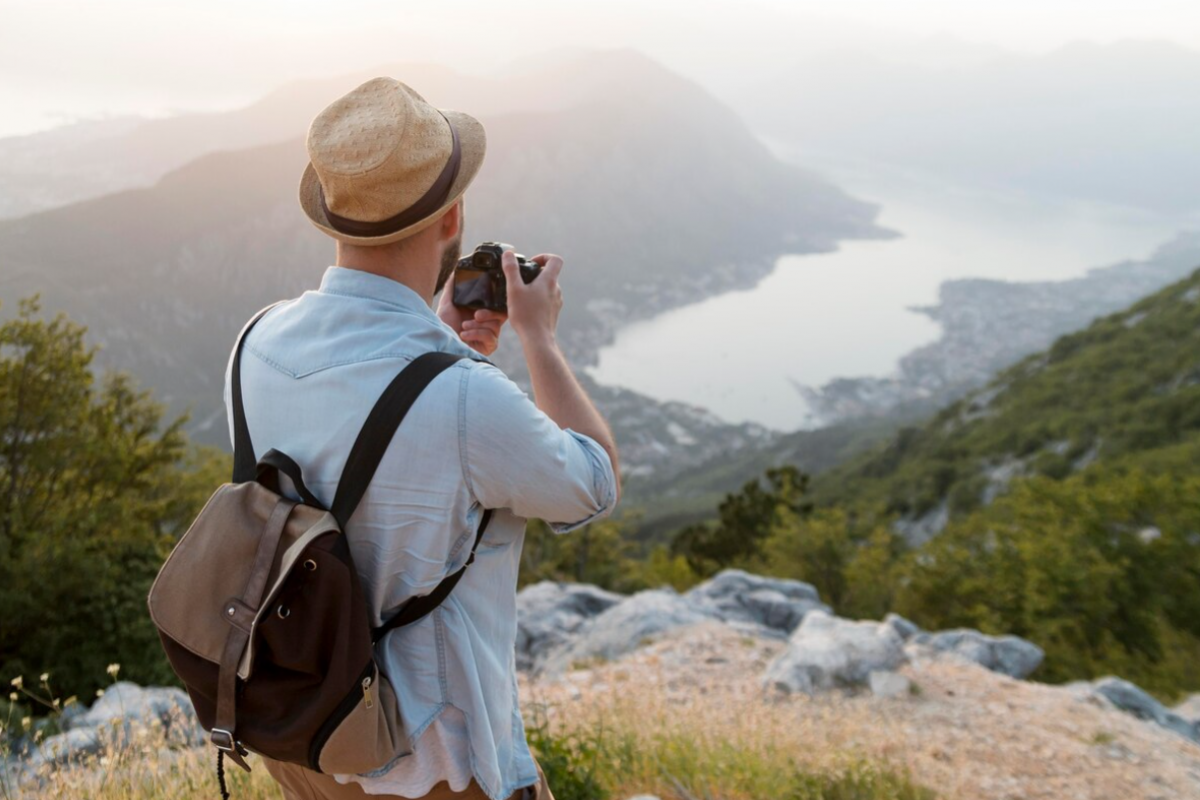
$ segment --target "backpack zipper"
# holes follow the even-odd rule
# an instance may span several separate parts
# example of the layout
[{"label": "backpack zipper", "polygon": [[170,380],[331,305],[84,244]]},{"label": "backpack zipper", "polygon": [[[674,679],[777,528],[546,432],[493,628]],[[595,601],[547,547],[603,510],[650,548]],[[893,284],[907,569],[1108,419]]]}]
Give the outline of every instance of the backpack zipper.
[{"label": "backpack zipper", "polygon": [[314,770],[320,772],[319,757],[324,746],[336,728],[350,715],[361,700],[365,698],[368,702],[367,708],[373,708],[373,701],[370,690],[376,668],[374,657],[367,663],[358,681],[323,723],[311,742],[309,753],[309,766]]}]

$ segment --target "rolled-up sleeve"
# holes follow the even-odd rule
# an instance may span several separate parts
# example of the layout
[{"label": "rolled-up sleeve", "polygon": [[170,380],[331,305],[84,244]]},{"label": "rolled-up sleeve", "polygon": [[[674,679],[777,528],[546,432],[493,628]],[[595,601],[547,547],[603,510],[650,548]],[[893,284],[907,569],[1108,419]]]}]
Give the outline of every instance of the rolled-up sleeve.
[{"label": "rolled-up sleeve", "polygon": [[538,408],[526,393],[500,370],[491,364],[475,363],[463,376],[459,413],[460,447],[464,476],[472,495],[486,508],[508,508],[521,517],[544,519],[556,533],[566,533],[610,514],[615,503],[616,481],[610,455],[592,438],[569,428],[563,429]]}]

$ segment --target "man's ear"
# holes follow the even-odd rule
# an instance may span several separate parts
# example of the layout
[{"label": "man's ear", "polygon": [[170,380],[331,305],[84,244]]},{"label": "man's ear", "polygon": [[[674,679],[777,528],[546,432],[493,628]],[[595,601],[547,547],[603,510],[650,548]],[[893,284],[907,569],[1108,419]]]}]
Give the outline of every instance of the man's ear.
[{"label": "man's ear", "polygon": [[440,225],[441,239],[450,240],[457,236],[461,229],[462,225],[462,197],[457,202],[444,213],[441,219]]}]

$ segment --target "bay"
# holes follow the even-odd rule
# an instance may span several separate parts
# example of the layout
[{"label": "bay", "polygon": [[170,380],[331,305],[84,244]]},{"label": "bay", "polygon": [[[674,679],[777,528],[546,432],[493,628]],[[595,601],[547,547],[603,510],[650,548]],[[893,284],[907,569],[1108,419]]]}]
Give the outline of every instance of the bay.
[{"label": "bay", "polygon": [[771,274],[753,286],[707,299],[622,328],[589,372],[598,382],[634,389],[657,399],[681,401],[705,408],[728,422],[756,422],[785,432],[815,425],[795,384],[818,386],[834,378],[891,374],[901,356],[939,336],[938,325],[909,307],[935,304],[940,283],[951,278],[982,277],[1018,281],[1067,279],[1124,259],[1145,257],[1189,221],[1140,211],[1078,202],[999,194],[961,187],[894,170],[868,168],[775,147],[781,157],[812,167],[855,196],[882,205],[879,223],[903,235],[891,240],[843,242],[834,253],[782,256]]}]

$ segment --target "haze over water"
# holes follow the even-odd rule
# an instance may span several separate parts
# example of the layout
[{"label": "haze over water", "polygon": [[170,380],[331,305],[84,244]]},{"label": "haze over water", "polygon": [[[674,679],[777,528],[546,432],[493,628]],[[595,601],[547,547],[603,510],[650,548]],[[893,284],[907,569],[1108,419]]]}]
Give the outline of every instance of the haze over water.
[{"label": "haze over water", "polygon": [[1029,197],[989,195],[873,167],[869,170],[776,149],[780,157],[817,170],[857,197],[881,204],[880,224],[903,235],[893,240],[844,242],[834,253],[782,257],[775,270],[755,287],[714,297],[623,328],[591,373],[599,382],[623,386],[662,400],[676,400],[700,405],[731,422],[752,421],[785,431],[815,425],[792,381],[817,387],[836,377],[883,376],[893,372],[901,356],[937,338],[940,326],[908,307],[936,304],[939,284],[951,278],[976,277],[1021,281],[1068,279],[1122,260],[1145,258],[1190,221],[1076,202],[1054,202]]}]

